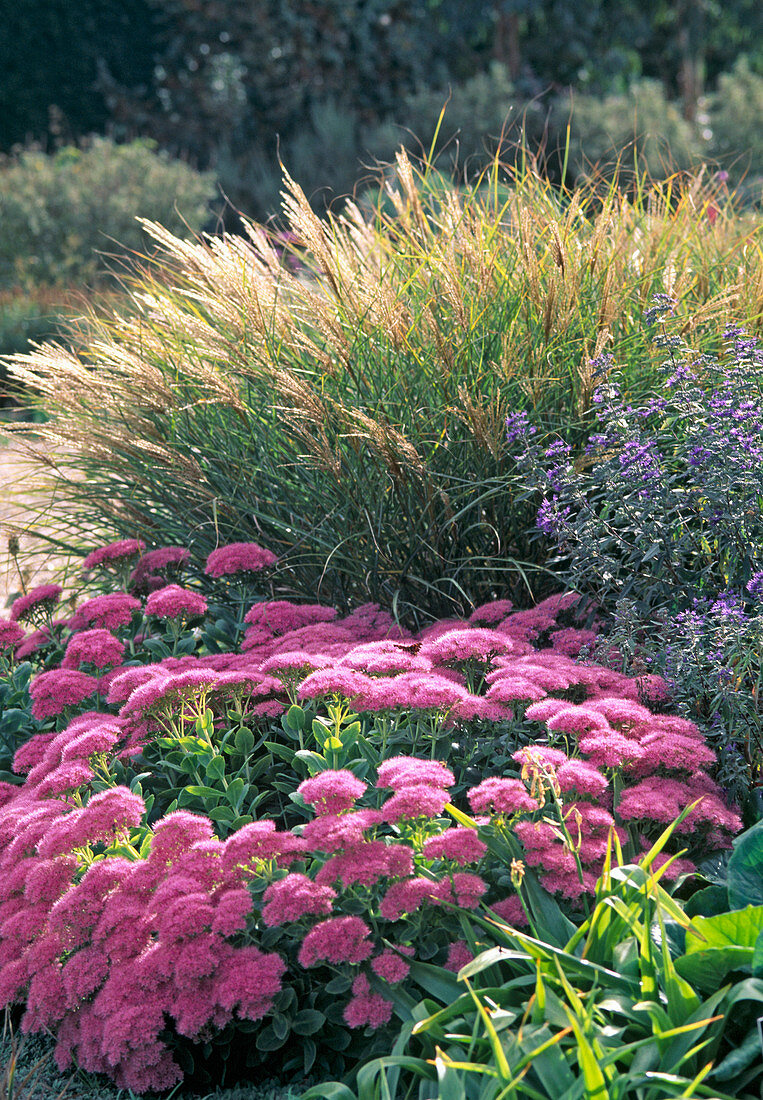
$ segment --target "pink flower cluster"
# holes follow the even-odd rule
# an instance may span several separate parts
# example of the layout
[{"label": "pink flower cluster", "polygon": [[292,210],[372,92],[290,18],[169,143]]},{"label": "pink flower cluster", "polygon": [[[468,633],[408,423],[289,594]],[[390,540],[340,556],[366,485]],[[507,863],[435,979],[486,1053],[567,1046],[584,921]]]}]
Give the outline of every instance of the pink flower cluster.
[{"label": "pink flower cluster", "polygon": [[[405,930],[418,924],[458,930],[456,911],[485,905],[515,925],[525,918],[517,895],[494,897],[489,850],[478,829],[444,824],[455,776],[443,761],[397,756],[378,765],[376,810],[363,807],[368,785],[347,769],[324,770],[301,783],[299,794],[314,816],[295,832],[279,831],[272,821],[252,822],[220,842],[207,818],[176,810],[154,826],[148,858],[103,856],[104,849],[146,829],[141,799],[122,786],[92,794],[112,761],[130,756],[167,721],[203,704],[220,724],[232,704],[252,723],[281,714],[292,691],[304,699],[346,698],[357,711],[449,726],[508,721],[514,713],[538,724],[536,743],[516,754],[512,774],[486,777],[465,794],[472,812],[498,829],[511,829],[546,889],[575,904],[600,873],[610,831],[645,842],[695,800],[700,802],[681,828],[681,839],[700,839],[706,852],[727,846],[741,824],[705,771],[715,757],[693,723],[649,709],[666,691],[657,677],[631,678],[573,657],[596,636],[558,622],[573,600],[557,596],[528,611],[514,612],[507,600],[477,608],[469,622],[441,621],[412,637],[373,604],[342,618],[324,606],[265,600],[249,610],[243,652],[169,658],[147,666],[121,666],[125,644],[111,632],[131,624],[142,603],[126,592],[89,599],[74,615],[63,667],[38,673],[31,685],[34,715],[45,720],[100,694],[118,714],[81,713],[62,730],[38,734],[15,753],[14,771],[27,777],[22,787],[0,788],[0,1005],[25,998],[24,1029],[55,1032],[59,1065],[71,1060],[137,1091],[170,1087],[181,1075],[160,1035],[169,1019],[179,1034],[198,1039],[238,1017],[258,1020],[268,1012],[286,971],[282,958],[259,948],[257,934],[282,925],[299,940],[299,964],[309,969],[351,965],[359,968],[343,1018],[350,1027],[381,1027],[390,1019],[391,1002],[377,990],[407,978]],[[211,554],[207,574],[224,577],[274,564],[236,543]],[[145,613],[167,615],[195,592],[162,583],[147,599]],[[469,960],[468,947],[452,940],[446,965],[457,968]],[[347,889],[368,902],[362,916],[342,911]],[[78,666],[115,667],[98,681]],[[165,548],[166,563],[182,564],[181,548]],[[478,667],[483,673],[468,685],[465,673]],[[689,873],[693,865],[683,860],[672,873]],[[87,848],[101,856],[85,869]]]},{"label": "pink flower cluster", "polygon": [[123,539],[91,551],[84,559],[82,565],[83,572],[88,572],[102,565],[109,566],[117,562],[121,563],[139,554],[145,550],[145,543],[139,539]]},{"label": "pink flower cluster", "polygon": [[187,548],[179,546],[161,547],[144,553],[130,574],[128,586],[133,595],[142,594],[162,587],[167,583],[165,578],[168,574],[174,576],[178,574],[182,568],[190,559],[190,552]]},{"label": "pink flower cluster", "polygon": [[125,651],[125,644],[108,630],[94,629],[73,634],[69,641],[60,667],[66,669],[77,669],[83,664],[90,664],[100,669],[120,665]]},{"label": "pink flower cluster", "polygon": [[268,1012],[280,987],[286,966],[277,954],[265,953],[253,945],[233,946],[228,939],[244,930],[253,904],[234,866],[225,859],[227,846],[214,838],[209,820],[177,810],[157,823],[148,859],[132,861],[112,857],[95,861],[80,878],[73,847],[111,838],[115,826],[123,830],[140,823],[144,808],[141,800],[122,787],[94,796],[82,810],[68,810],[62,802],[20,797],[0,809],[0,869],[0,1002],[6,1004],[23,995],[27,1005],[21,1028],[27,1031],[50,1029],[57,1033],[56,1060],[62,1070],[73,1059],[85,1070],[109,1074],[120,1086],[139,1091],[172,1087],[183,1075],[160,1036],[170,1018],[179,1034],[193,1038],[226,1025],[235,1016],[256,1021]]},{"label": "pink flower cluster", "polygon": [[48,612],[59,603],[62,591],[61,587],[56,584],[46,584],[35,588],[25,595],[18,597],[11,605],[10,617],[11,621],[26,621],[32,619],[40,612]]},{"label": "pink flower cluster", "polygon": [[278,560],[276,555],[255,543],[245,542],[227,544],[211,552],[206,560],[205,573],[209,576],[216,578],[250,572],[257,573],[274,565]]},{"label": "pink flower cluster", "polygon": [[168,619],[189,619],[201,617],[207,612],[207,600],[198,593],[175,584],[171,584],[157,589],[150,593],[146,601],[145,608],[145,615]]},{"label": "pink flower cluster", "polygon": [[22,627],[16,622],[11,620],[0,619],[0,650],[10,649],[14,649],[22,643],[25,637],[25,633]]},{"label": "pink flower cluster", "polygon": [[130,623],[134,613],[141,608],[140,600],[126,593],[119,592],[94,597],[81,604],[69,622],[69,626],[72,631],[77,631],[95,628],[113,631]]}]

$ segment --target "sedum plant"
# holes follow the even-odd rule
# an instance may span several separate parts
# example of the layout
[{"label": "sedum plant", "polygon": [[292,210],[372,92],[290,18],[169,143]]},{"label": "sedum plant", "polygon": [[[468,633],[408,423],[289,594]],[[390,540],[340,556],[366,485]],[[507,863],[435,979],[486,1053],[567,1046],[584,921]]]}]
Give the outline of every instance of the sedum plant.
[{"label": "sedum plant", "polygon": [[610,347],[633,364],[628,385],[640,393],[652,376],[639,314],[654,292],[670,290],[684,299],[686,331],[720,316],[731,292],[743,320],[758,325],[760,265],[753,228],[726,206],[711,222],[707,209],[720,209],[717,193],[700,179],[655,184],[630,197],[612,185],[603,197],[591,186],[560,197],[529,170],[510,175],[508,193],[500,189],[500,165],[465,192],[443,184],[426,165],[419,174],[401,152],[389,197],[393,210],[317,218],[298,184],[285,178],[284,210],[301,267],[288,267],[264,229],[248,223],[245,236],[183,241],[155,223],[146,226],[159,254],[132,285],[130,312],[102,311],[91,318],[75,351],[47,345],[14,361],[13,373],[37,392],[50,420],[43,428],[58,457],[58,498],[67,500],[70,524],[59,537],[68,546],[81,544],[83,530],[107,528],[126,538],[153,533],[158,544],[186,542],[203,557],[220,541],[263,539],[280,557],[274,581],[281,595],[320,600],[345,608],[371,598],[411,625],[445,614],[462,614],[497,594],[528,602],[549,590],[542,548],[527,538],[534,510],[522,496],[502,423],[510,409],[527,406],[548,426],[579,425],[589,414],[594,384],[588,361]]},{"label": "sedum plant", "polygon": [[183,581],[193,562],[184,547],[147,548],[143,540],[125,539],[90,551],[84,565],[110,588],[121,575],[140,595],[112,590],[88,597],[63,619],[60,586],[47,584],[16,599],[0,631],[6,680],[28,660],[36,669],[28,688],[36,730],[13,752],[12,774],[0,784],[0,1002],[23,1004],[22,1031],[55,1033],[58,1068],[74,1063],[135,1090],[170,1087],[186,1075],[243,1074],[277,1064],[289,1072],[335,1074],[386,1048],[423,988],[458,995],[452,972],[474,954],[478,945],[464,914],[485,904],[494,915],[563,943],[591,910],[611,835],[634,856],[683,809],[675,831],[689,858],[670,859],[664,875],[688,875],[702,856],[723,853],[742,824],[706,771],[714,755],[693,723],[663,713],[664,685],[655,677],[632,678],[573,658],[596,634],[568,623],[575,597],[552,597],[527,611],[496,600],[476,609],[470,621],[440,620],[414,636],[374,604],[343,617],[327,606],[261,598],[242,617],[230,587],[266,585],[276,557],[258,544],[229,543],[210,552],[203,569],[227,597],[206,596]]}]

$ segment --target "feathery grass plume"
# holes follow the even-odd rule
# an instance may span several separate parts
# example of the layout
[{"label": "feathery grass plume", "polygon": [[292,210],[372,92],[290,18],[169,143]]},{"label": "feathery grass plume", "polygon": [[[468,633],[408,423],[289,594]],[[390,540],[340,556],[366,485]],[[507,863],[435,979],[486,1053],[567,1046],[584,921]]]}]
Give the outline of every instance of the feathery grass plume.
[{"label": "feathery grass plume", "polygon": [[50,419],[40,429],[53,446],[59,496],[66,506],[56,539],[75,550],[93,528],[124,538],[151,535],[152,542],[188,546],[197,562],[221,543],[257,541],[280,558],[272,578],[278,594],[346,607],[369,599],[394,609],[412,624],[427,617],[468,614],[472,607],[501,594],[524,606],[545,593],[550,582],[542,544],[529,539],[535,510],[525,496],[502,425],[507,412],[530,407],[545,430],[584,424],[594,388],[589,359],[610,350],[630,364],[628,383],[636,397],[656,376],[640,316],[656,291],[678,297],[683,328],[726,325],[730,315],[754,330],[763,318],[763,271],[759,227],[736,212],[713,181],[702,175],[620,188],[616,179],[558,194],[529,167],[504,172],[498,161],[469,187],[457,189],[426,163],[416,168],[403,151],[396,158],[396,175],[370,214],[350,202],[342,213],[318,218],[298,184],[285,176],[284,208],[301,262],[299,269],[284,264],[264,228],[246,222],[245,235],[181,240],[154,222],[144,224],[158,251],[137,274],[125,279],[126,307],[96,311],[83,319],[73,350],[51,343],[12,360],[12,372],[38,393]]}]

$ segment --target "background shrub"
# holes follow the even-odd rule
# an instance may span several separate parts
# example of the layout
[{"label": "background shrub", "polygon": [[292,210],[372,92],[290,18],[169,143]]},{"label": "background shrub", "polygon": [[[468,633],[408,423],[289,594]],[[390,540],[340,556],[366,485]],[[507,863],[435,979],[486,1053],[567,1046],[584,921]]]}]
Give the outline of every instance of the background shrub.
[{"label": "background shrub", "polygon": [[712,134],[709,143],[711,152],[730,173],[734,184],[744,178],[744,186],[753,200],[760,201],[763,184],[763,133],[759,121],[763,115],[763,76],[752,69],[747,59],[743,56],[737,62],[731,72],[720,75],[717,90],[708,97],[709,124]]},{"label": "background shrub", "polygon": [[[692,125],[683,118],[678,107],[667,100],[664,90],[656,80],[643,80],[634,83],[626,94],[615,94],[599,97],[584,94],[574,96],[569,115],[571,122],[570,169],[574,179],[605,169],[621,160],[624,168],[632,169],[635,163],[640,171],[655,179],[664,178],[676,171],[687,170],[697,165],[700,158],[700,148]],[[557,104],[557,116],[561,113]]]},{"label": "background shrub", "polygon": [[181,234],[197,232],[209,219],[209,204],[214,196],[212,176],[197,173],[187,165],[156,151],[155,143],[138,140],[122,146],[98,136],[81,147],[68,146],[49,156],[36,149],[26,149],[0,166],[0,287],[34,284],[87,283],[103,275],[107,265],[103,253],[122,255],[145,251],[147,238],[135,219],[139,216],[154,217]]}]

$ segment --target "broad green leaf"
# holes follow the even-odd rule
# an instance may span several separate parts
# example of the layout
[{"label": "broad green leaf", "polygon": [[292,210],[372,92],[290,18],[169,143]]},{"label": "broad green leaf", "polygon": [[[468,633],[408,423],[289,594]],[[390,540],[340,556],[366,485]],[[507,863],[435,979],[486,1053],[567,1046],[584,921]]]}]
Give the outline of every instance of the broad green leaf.
[{"label": "broad green leaf", "polygon": [[356,1093],[352,1091],[349,1087],[339,1082],[333,1081],[329,1081],[312,1087],[304,1092],[300,1093],[300,1100],[357,1100]]},{"label": "broad green leaf", "polygon": [[763,906],[763,820],[737,838],[728,863],[728,882],[729,904],[734,907],[749,905]]},{"label": "broad green leaf", "polygon": [[296,705],[292,705],[282,717],[281,721],[283,726],[295,732],[305,728],[306,724],[306,716],[304,710],[300,707]]},{"label": "broad green leaf", "polygon": [[548,1027],[542,1026],[532,1030],[523,1029],[519,1047],[523,1054],[531,1057],[532,1068],[540,1079],[549,1096],[556,1097],[562,1089],[574,1088],[575,1077],[560,1047],[561,1043],[565,1037],[564,1030],[569,1031],[569,1026],[565,1020],[566,1028],[553,1034]]},{"label": "broad green leaf", "polygon": [[756,940],[753,951],[752,964],[753,977],[763,977],[763,928]]},{"label": "broad green leaf", "polygon": [[206,777],[208,781],[213,782],[217,780],[221,780],[225,774],[225,759],[221,756],[213,756],[207,765],[206,770]]},{"label": "broad green leaf", "polygon": [[752,961],[752,948],[726,946],[697,951],[678,958],[675,963],[677,970],[682,977],[703,991],[710,991],[718,988],[730,972],[740,969],[750,969]]},{"label": "broad green leaf", "polygon": [[255,741],[254,736],[249,729],[242,727],[237,732],[235,738],[235,745],[238,752],[244,756],[248,756],[251,752],[254,746]]},{"label": "broad green leaf", "polygon": [[199,785],[195,784],[184,787],[181,791],[179,797],[179,803],[182,805],[188,805],[193,798],[211,798],[218,799],[223,797],[223,792],[216,788],[205,785]]},{"label": "broad green leaf", "polygon": [[312,1009],[303,1009],[294,1016],[291,1022],[291,1029],[296,1035],[306,1036],[314,1034],[322,1028],[326,1020],[325,1016],[322,1012]]},{"label": "broad green leaf", "polygon": [[716,1065],[711,1074],[712,1080],[728,1081],[751,1065],[756,1060],[763,1061],[763,1049],[757,1023],[750,1030],[744,1040],[721,1061]]},{"label": "broad green leaf", "polygon": [[686,915],[692,918],[699,916],[713,916],[730,910],[727,887],[714,884],[694,893],[684,905]]}]

